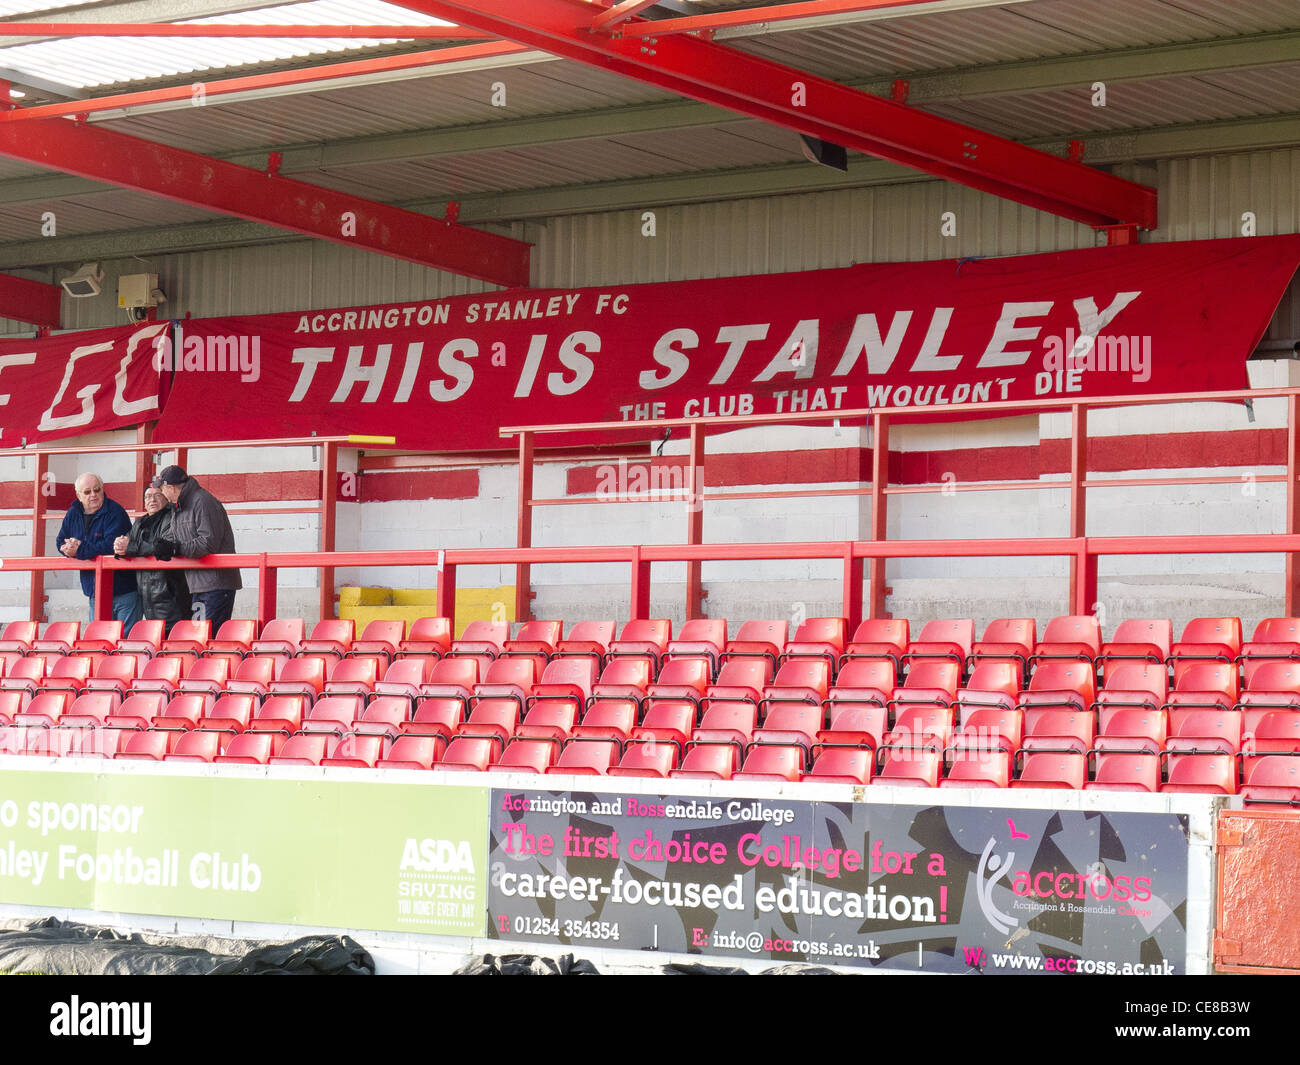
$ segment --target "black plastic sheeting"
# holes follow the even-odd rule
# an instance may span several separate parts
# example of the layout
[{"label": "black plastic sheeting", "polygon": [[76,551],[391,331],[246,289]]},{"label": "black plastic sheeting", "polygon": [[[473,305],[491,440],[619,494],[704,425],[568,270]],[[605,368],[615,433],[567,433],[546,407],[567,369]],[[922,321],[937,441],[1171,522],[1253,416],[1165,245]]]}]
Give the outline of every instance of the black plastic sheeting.
[{"label": "black plastic sheeting", "polygon": [[[66,922],[50,917],[15,928],[0,928],[0,972],[63,975],[222,975],[226,974],[281,975],[373,975],[376,967],[370,954],[348,936],[311,935],[287,943],[238,941],[225,941],[212,937],[172,939]],[[240,948],[237,954],[228,953],[230,947]]]}]

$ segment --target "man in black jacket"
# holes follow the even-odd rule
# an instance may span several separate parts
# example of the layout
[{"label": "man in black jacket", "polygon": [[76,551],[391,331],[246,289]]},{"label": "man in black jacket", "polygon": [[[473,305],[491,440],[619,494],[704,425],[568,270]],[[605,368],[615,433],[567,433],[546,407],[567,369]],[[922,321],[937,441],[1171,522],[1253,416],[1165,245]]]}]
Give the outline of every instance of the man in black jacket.
[{"label": "man in black jacket", "polygon": [[[174,555],[190,558],[200,558],[210,554],[235,553],[234,534],[224,507],[213,495],[205,490],[180,466],[170,465],[162,469],[152,482],[176,508],[172,538],[156,541],[156,557],[162,558]],[[210,620],[214,636],[223,623],[231,618],[236,590],[243,586],[238,569],[198,568],[185,570],[196,620]]]},{"label": "man in black jacket", "polygon": [[[176,621],[190,618],[191,602],[185,572],[181,570],[141,570],[135,572],[144,618],[165,620],[165,632],[169,635]],[[144,506],[146,513],[136,520],[127,536],[119,536],[114,543],[114,553],[120,557],[131,558],[156,555],[158,541],[170,541],[173,536],[173,518],[176,510],[168,503],[160,489],[150,486],[144,493]]]}]

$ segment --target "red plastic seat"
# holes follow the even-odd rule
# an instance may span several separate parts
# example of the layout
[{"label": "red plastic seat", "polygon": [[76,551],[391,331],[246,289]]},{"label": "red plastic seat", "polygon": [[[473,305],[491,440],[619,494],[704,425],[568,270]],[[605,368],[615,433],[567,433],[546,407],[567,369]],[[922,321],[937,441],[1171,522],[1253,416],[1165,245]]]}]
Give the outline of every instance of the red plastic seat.
[{"label": "red plastic seat", "polygon": [[682,750],[694,733],[697,711],[695,706],[686,700],[666,699],[648,701],[645,715],[640,726],[634,729],[632,735],[633,739],[675,743]]},{"label": "red plastic seat", "polygon": [[0,691],[20,691],[33,696],[44,680],[48,669],[48,660],[40,657],[19,658],[6,668],[5,674],[0,680]]},{"label": "red plastic seat", "polygon": [[568,637],[558,643],[554,657],[588,657],[595,660],[598,673],[604,665],[609,646],[615,636],[615,623],[611,621],[579,621],[572,628]]},{"label": "red plastic seat", "polygon": [[1053,750],[1049,751],[1022,751],[1017,754],[1017,761],[1020,766],[1018,776],[1010,782],[1011,788],[1043,788],[1073,790],[1081,790],[1087,781],[1087,756],[1083,753]]},{"label": "red plastic seat", "polygon": [[410,703],[403,698],[395,696],[382,696],[370,702],[352,722],[351,729],[354,733],[381,735],[394,738],[401,734],[409,720]]},{"label": "red plastic seat", "polygon": [[306,698],[301,695],[277,695],[268,698],[256,707],[248,727],[248,731],[275,731],[290,734],[300,731],[308,706]]},{"label": "red plastic seat", "polygon": [[[753,742],[763,744],[799,745],[807,751],[816,743],[825,723],[825,712],[821,705],[789,704],[776,706],[768,713],[762,727],[753,733]],[[825,661],[816,663],[826,667]]]},{"label": "red plastic seat", "polygon": [[1202,792],[1224,794],[1237,794],[1237,769],[1234,755],[1222,752],[1199,752],[1186,752],[1166,753],[1166,780],[1158,789],[1162,793]]},{"label": "red plastic seat", "polygon": [[1017,706],[1021,687],[1022,661],[1017,657],[1010,659],[990,655],[974,667],[966,686],[957,690],[957,703],[963,712],[969,708],[989,707],[1011,710]]},{"label": "red plastic seat", "polygon": [[571,657],[549,662],[540,679],[533,687],[529,705],[560,702],[571,706],[575,720],[587,705],[593,693],[598,667],[595,659]]},{"label": "red plastic seat", "polygon": [[893,727],[884,737],[884,746],[895,747],[932,747],[942,751],[950,745],[953,736],[955,712],[953,708],[929,705],[908,705],[900,708]]},{"label": "red plastic seat", "polygon": [[497,741],[491,738],[458,736],[451,741],[436,768],[457,771],[475,771],[486,772],[496,750]]},{"label": "red plastic seat", "polygon": [[[545,739],[560,741],[567,739],[578,723],[578,704],[573,700],[543,702],[532,705],[516,730],[516,736],[522,738]],[[595,666],[591,660],[580,660],[586,665]]]},{"label": "red plastic seat", "polygon": [[555,620],[532,620],[522,624],[515,637],[504,642],[500,653],[501,657],[529,657],[534,660],[536,674],[541,674],[554,653],[562,635],[562,622]]},{"label": "red plastic seat", "polygon": [[729,640],[723,652],[723,665],[732,660],[757,657],[767,660],[769,676],[776,671],[777,662],[788,640],[789,623],[786,619],[774,620],[752,620],[743,623],[733,639]]},{"label": "red plastic seat", "polygon": [[826,660],[832,676],[836,673],[839,663],[845,652],[847,640],[847,621],[843,618],[837,617],[809,618],[798,626],[794,635],[785,646],[782,653],[782,661],[809,657]]},{"label": "red plastic seat", "polygon": [[1160,789],[1160,756],[1153,752],[1120,752],[1101,752],[1096,755],[1094,779],[1084,785],[1084,790],[1097,791],[1140,792],[1154,793]]},{"label": "red plastic seat", "polygon": [[355,637],[355,621],[351,619],[321,619],[313,628],[309,637],[301,642],[297,655],[331,655],[340,659],[351,650]]},{"label": "red plastic seat", "polygon": [[[384,670],[382,679],[376,681],[373,687],[373,697],[390,696],[400,696],[412,703],[419,698],[424,687],[433,681],[441,660],[431,655],[413,655],[396,659]],[[464,678],[468,683],[456,685],[467,701],[478,678],[477,663],[472,660],[456,660],[450,669],[456,676]]]},{"label": "red plastic seat", "polygon": [[1096,660],[1102,670],[1106,686],[1110,686],[1109,674],[1112,668],[1119,663],[1134,663],[1162,667],[1166,664],[1172,645],[1172,622],[1168,619],[1127,619],[1119,623],[1111,641],[1103,643]]},{"label": "red plastic seat", "polygon": [[887,705],[896,687],[897,672],[894,662],[887,658],[854,658],[845,662],[840,668],[835,685],[828,693],[828,705],[837,705],[843,703],[873,703],[883,707]]},{"label": "red plastic seat", "polygon": [[51,727],[58,724],[63,714],[71,708],[76,698],[75,693],[70,691],[56,691],[37,694],[21,711],[13,715],[13,725],[25,727]]},{"label": "red plastic seat", "polygon": [[836,783],[865,785],[870,783],[874,767],[874,751],[859,748],[837,747],[824,747],[816,755],[812,768],[803,778],[803,782],[822,783]]},{"label": "red plastic seat", "polygon": [[618,639],[609,645],[610,658],[633,656],[645,657],[652,665],[652,673],[657,675],[664,655],[672,636],[672,622],[667,619],[631,619],[624,627]]},{"label": "red plastic seat", "polygon": [[668,643],[665,660],[700,659],[708,664],[710,678],[715,675],[720,667],[721,658],[727,643],[727,623],[725,619],[694,618],[687,621],[676,638]]},{"label": "red plastic seat", "polygon": [[[1037,631],[1036,620],[1032,618],[994,619],[986,628],[982,638],[974,644],[970,656],[971,665],[976,669],[982,664],[992,663],[1012,664],[1018,668],[1015,674],[1017,686],[1022,686],[1028,671],[1028,661],[1037,643]],[[972,683],[970,687],[978,687]]]},{"label": "red plastic seat", "polygon": [[[657,679],[646,687],[646,695],[651,698],[686,699],[698,705],[702,701],[711,681],[710,666],[704,658],[687,658],[666,660]],[[628,659],[611,661],[611,666]],[[642,658],[631,661],[647,661]]]},{"label": "red plastic seat", "polygon": [[362,705],[374,694],[374,686],[379,680],[380,658],[376,656],[346,658],[336,663],[330,671],[327,666],[327,678],[322,694],[337,696],[349,696]]},{"label": "red plastic seat", "polygon": [[797,782],[801,780],[806,766],[806,751],[805,747],[774,744],[756,744],[748,751],[741,769],[733,774],[733,779],[762,780],[782,780]]},{"label": "red plastic seat", "polygon": [[1005,788],[1009,786],[1012,774],[1013,752],[1009,750],[972,748],[955,752],[946,775],[939,783],[940,788],[964,787],[969,788]]},{"label": "red plastic seat", "polygon": [[1191,661],[1208,661],[1235,664],[1241,652],[1242,640],[1242,627],[1239,617],[1207,617],[1191,619],[1183,631],[1182,637],[1171,649],[1168,661],[1172,664]]},{"label": "red plastic seat", "polygon": [[1093,705],[1099,712],[1111,709],[1126,708],[1138,708],[1157,709],[1165,705],[1168,700],[1168,671],[1163,662],[1156,664],[1125,659],[1110,664],[1106,671],[1105,685],[1097,694]]},{"label": "red plastic seat", "polygon": [[1083,754],[1095,747],[1096,717],[1090,710],[1082,711],[1070,707],[1046,706],[1029,708],[1024,711],[1025,725],[1022,748],[1034,751],[1068,751]]},{"label": "red plastic seat", "polygon": [[1244,731],[1250,732],[1261,717],[1272,711],[1289,710],[1300,710],[1300,662],[1258,659],[1255,668],[1251,671],[1248,690],[1241,693],[1236,708],[1243,715]]},{"label": "red plastic seat", "polygon": [[737,770],[739,754],[736,748],[725,744],[706,744],[689,748],[679,768],[669,771],[669,778],[686,778],[730,780]]},{"label": "red plastic seat", "polygon": [[172,753],[177,739],[181,733],[167,730],[134,731],[125,741],[124,746],[111,757],[116,759],[161,761],[167,754]]},{"label": "red plastic seat", "polygon": [[345,657],[360,655],[373,655],[381,657],[386,665],[393,660],[404,637],[406,626],[403,621],[390,619],[377,619],[368,623],[359,638],[353,641],[351,648],[346,652]]},{"label": "red plastic seat", "polygon": [[[1242,725],[1250,730],[1243,733],[1242,752],[1247,755],[1291,754],[1300,753],[1300,710],[1279,710],[1264,712],[1258,719],[1247,726],[1244,720]],[[1243,763],[1243,777],[1251,760],[1248,756]]]},{"label": "red plastic seat", "polygon": [[1090,662],[1074,660],[1064,661],[1049,660],[1042,663],[1034,672],[1028,689],[1021,694],[1018,706],[1022,709],[1049,707],[1069,707],[1084,711],[1090,710],[1096,700],[1094,668]]},{"label": "red plastic seat", "polygon": [[764,654],[725,660],[715,683],[708,687],[702,705],[706,710],[717,704],[724,703],[741,702],[752,706],[757,714],[763,691],[770,682],[774,655],[771,659]]},{"label": "red plastic seat", "polygon": [[500,654],[509,635],[509,625],[505,622],[474,621],[469,624],[459,639],[452,641],[450,650],[445,654],[456,657],[467,657],[476,659],[479,663],[481,674],[486,674],[491,664]]},{"label": "red plastic seat", "polygon": [[1256,627],[1252,640],[1242,645],[1238,657],[1241,664],[1247,689],[1252,687],[1252,675],[1259,666],[1271,662],[1300,662],[1300,618],[1283,617],[1263,619]]},{"label": "red plastic seat", "polygon": [[606,775],[617,760],[622,748],[618,742],[587,738],[573,738],[566,744],[555,763],[545,769],[546,774]]},{"label": "red plastic seat", "polygon": [[50,623],[41,637],[32,641],[29,653],[48,652],[64,655],[72,653],[74,645],[80,636],[80,621],[62,621]]},{"label": "red plastic seat", "polygon": [[[303,694],[313,701],[321,696],[325,686],[327,659],[316,655],[301,656],[285,662],[267,686],[267,694]],[[228,687],[230,691],[247,690],[242,688],[244,666],[258,659],[251,657],[241,664],[241,669]],[[275,672],[275,660],[271,659],[271,672]]]},{"label": "red plastic seat", "polygon": [[285,740],[278,753],[270,757],[269,765],[305,765],[318,766],[331,748],[338,741],[325,733],[291,735]]},{"label": "red plastic seat", "polygon": [[927,748],[904,748],[892,750],[883,747],[876,753],[880,764],[879,773],[872,779],[872,784],[918,787],[938,787],[942,760],[941,752]]},{"label": "red plastic seat", "polygon": [[1042,639],[1034,648],[1030,663],[1031,669],[1054,660],[1081,660],[1090,664],[1094,662],[1101,650],[1100,621],[1095,615],[1075,615],[1052,618],[1045,628]]},{"label": "red plastic seat", "polygon": [[248,654],[292,657],[300,651],[305,637],[305,621],[300,618],[276,618],[267,622],[258,638],[251,641],[248,650]]},{"label": "red plastic seat", "polygon": [[414,621],[406,638],[400,641],[396,653],[397,658],[413,655],[442,657],[451,649],[451,620],[444,617],[422,617]]},{"label": "red plastic seat", "polygon": [[11,724],[14,715],[20,712],[29,700],[28,693],[21,691],[0,691],[0,727]]},{"label": "red plastic seat", "polygon": [[675,744],[648,740],[644,742],[632,742],[628,744],[618,765],[609,767],[608,775],[650,778],[666,778],[679,762],[679,747]]},{"label": "red plastic seat", "polygon": [[385,737],[378,735],[345,735],[329,752],[321,761],[321,765],[330,767],[374,769],[384,754],[387,741]]},{"label": "red plastic seat", "polygon": [[90,675],[83,688],[88,691],[103,690],[113,691],[124,697],[135,684],[137,669],[137,658],[129,655],[105,655],[99,657],[95,662]]},{"label": "red plastic seat", "polygon": [[[203,658],[193,664],[182,680],[175,687],[176,693],[195,692],[207,692],[215,695],[224,692],[230,680],[230,662],[222,658]],[[139,681],[134,690],[142,690]]]},{"label": "red plastic seat", "polygon": [[37,691],[63,690],[79,694],[86,686],[93,663],[92,657],[70,654],[54,661],[47,671],[44,679],[38,687]]},{"label": "red plastic seat", "polygon": [[973,619],[937,619],[925,625],[916,641],[910,642],[901,660],[912,662],[912,668],[923,661],[935,659],[951,661],[957,665],[959,673],[964,670],[966,663],[972,652],[975,639],[975,628]]},{"label": "red plastic seat", "polygon": [[191,657],[178,655],[168,656],[159,656],[145,661],[127,694],[132,694],[149,691],[160,691],[170,695],[175,693],[183,677],[185,667],[194,661]]},{"label": "red plastic seat", "polygon": [[192,656],[197,655],[206,650],[211,639],[211,622],[207,620],[198,621],[182,620],[176,622],[171,631],[164,640],[158,653],[165,655],[183,655]]},{"label": "red plastic seat", "polygon": [[888,726],[888,712],[886,707],[873,704],[831,704],[829,726],[818,733],[817,740],[824,745],[865,747],[873,751],[881,745]]},{"label": "red plastic seat", "polygon": [[1110,752],[1145,752],[1157,754],[1164,750],[1168,736],[1168,716],[1164,710],[1126,707],[1103,712],[1099,717],[1100,731],[1095,740],[1096,750]]},{"label": "red plastic seat", "polygon": [[760,704],[760,714],[769,714],[774,707],[791,703],[811,703],[819,708],[828,698],[831,669],[831,659],[810,656],[787,661],[780,666],[772,683],[763,689]]},{"label": "red plastic seat", "polygon": [[98,653],[107,654],[115,650],[123,635],[123,622],[119,620],[96,620],[88,623],[78,639],[73,643],[73,653]]},{"label": "red plastic seat", "polygon": [[910,641],[910,627],[907,619],[873,618],[862,621],[856,629],[841,661],[841,667],[849,661],[858,658],[878,659],[887,658],[892,661],[896,672],[901,674],[903,656]]},{"label": "red plastic seat", "polygon": [[950,707],[955,701],[963,665],[945,656],[932,657],[928,655],[914,660],[903,686],[895,688],[890,702],[891,706],[898,707],[909,704],[930,704]]},{"label": "red plastic seat", "polygon": [[216,730],[235,733],[241,733],[251,726],[256,701],[254,696],[249,694],[227,694],[219,697],[202,715],[199,721],[198,728],[205,730]]},{"label": "red plastic seat", "polygon": [[1166,741],[1166,750],[1183,752],[1222,751],[1234,756],[1241,750],[1243,720],[1241,714],[1233,710],[1225,711],[1221,709],[1186,708],[1171,710],[1169,734]]},{"label": "red plastic seat", "polygon": [[1239,693],[1238,680],[1238,668],[1234,661],[1230,663],[1192,659],[1175,664],[1175,689],[1169,694],[1166,706],[1170,708],[1212,708],[1217,707],[1227,710],[1237,705]]},{"label": "red plastic seat", "polygon": [[0,653],[7,652],[15,652],[24,655],[29,651],[33,642],[37,639],[39,626],[37,622],[22,620],[8,622],[0,635]]},{"label": "red plastic seat", "polygon": [[230,741],[228,734],[218,731],[192,731],[178,737],[171,753],[165,756],[164,761],[182,761],[212,763],[224,750],[224,745]]},{"label": "red plastic seat", "polygon": [[[633,718],[640,714],[646,698],[650,680],[650,663],[644,658],[623,658],[610,661],[601,673],[599,679],[592,687],[588,706],[593,708],[600,704],[630,708]],[[698,693],[703,694],[703,684]]]},{"label": "red plastic seat", "polygon": [[[216,633],[207,640],[207,645],[199,650],[204,654],[221,654],[236,655],[242,658],[251,652],[252,645],[258,634],[257,620],[253,619],[232,619],[222,624]],[[180,622],[172,631],[172,638],[176,637]],[[210,627],[210,622],[201,622]]]},{"label": "red plastic seat", "polygon": [[174,696],[168,703],[162,713],[153,719],[152,726],[157,729],[169,729],[185,731],[198,727],[199,721],[205,713],[215,702],[210,695],[198,693],[191,693]]},{"label": "red plastic seat", "polygon": [[170,698],[164,692],[147,692],[132,695],[104,714],[105,703],[83,704],[78,707],[78,714],[75,718],[70,711],[64,720],[64,724],[100,727],[109,726],[116,728],[144,729],[150,727],[154,718],[162,714]]},{"label": "red plastic seat", "polygon": [[1017,708],[1006,709],[993,706],[979,706],[969,709],[962,705],[959,709],[960,724],[951,741],[953,747],[961,751],[986,750],[1001,750],[1013,753],[1021,747],[1024,734],[1024,712]]},{"label": "red plastic seat", "polygon": [[383,769],[397,769],[430,770],[445,750],[446,742],[442,737],[427,735],[402,735],[395,739],[386,756],[377,761],[376,767]]},{"label": "red plastic seat", "polygon": [[[239,662],[225,686],[225,692],[254,694],[260,700],[271,694],[303,694],[311,698],[315,696],[308,685],[291,686],[277,693],[272,690],[277,673],[291,663],[287,655],[253,654]],[[181,689],[189,687],[190,677],[186,677]]]},{"label": "red plastic seat", "polygon": [[488,767],[491,772],[504,772],[545,773],[548,767],[554,764],[560,752],[560,746],[558,741],[539,738],[516,738],[506,748],[504,752],[496,762]]},{"label": "red plastic seat", "polygon": [[213,757],[215,763],[252,764],[266,765],[283,744],[285,737],[279,733],[269,732],[244,732],[230,738],[224,753]]},{"label": "red plastic seat", "polygon": [[312,733],[319,732],[341,735],[350,729],[354,719],[355,703],[347,698],[324,697],[312,704],[303,719],[301,727],[302,731]]},{"label": "red plastic seat", "polygon": [[1269,755],[1257,759],[1247,772],[1240,792],[1246,805],[1262,804],[1295,806],[1300,805],[1300,759],[1283,755]]}]

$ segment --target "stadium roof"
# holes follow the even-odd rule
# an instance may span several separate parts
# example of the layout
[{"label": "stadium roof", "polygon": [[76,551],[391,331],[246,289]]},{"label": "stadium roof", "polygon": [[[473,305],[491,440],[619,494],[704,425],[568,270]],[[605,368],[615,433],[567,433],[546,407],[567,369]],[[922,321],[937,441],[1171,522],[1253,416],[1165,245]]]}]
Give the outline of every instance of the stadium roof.
[{"label": "stadium roof", "polygon": [[[282,179],[327,190],[335,203],[394,205],[419,216],[457,217],[462,228],[493,229],[518,219],[893,182],[936,174],[1096,225],[1146,224],[1151,218],[1138,186],[1104,176],[1111,163],[1300,144],[1300,6],[1292,0],[1260,0],[1247,6],[1220,0],[808,0],[780,3],[680,0],[612,4],[567,0],[321,0],[261,7],[246,0],[123,0],[94,4],[0,1],[0,68],[20,96],[0,121],[0,270],[286,239],[273,185],[215,181],[249,209],[239,212],[200,180],[162,191],[139,174],[137,137],[155,169],[167,169],[181,150]],[[753,76],[789,68],[902,106],[855,120],[852,95],[832,106],[814,92],[803,113],[762,100]],[[971,129],[970,161],[926,154],[929,115],[939,132]],[[849,147],[847,171],[807,160],[800,132]],[[239,37],[149,36],[217,21]],[[556,16],[596,23],[576,34],[553,30]],[[40,216],[57,213],[57,238],[39,236]],[[1000,159],[1000,137],[1035,150]],[[80,162],[91,153],[107,160],[94,174]],[[378,26],[399,27],[410,36],[377,37]],[[296,36],[267,36],[271,25],[293,26]]]}]

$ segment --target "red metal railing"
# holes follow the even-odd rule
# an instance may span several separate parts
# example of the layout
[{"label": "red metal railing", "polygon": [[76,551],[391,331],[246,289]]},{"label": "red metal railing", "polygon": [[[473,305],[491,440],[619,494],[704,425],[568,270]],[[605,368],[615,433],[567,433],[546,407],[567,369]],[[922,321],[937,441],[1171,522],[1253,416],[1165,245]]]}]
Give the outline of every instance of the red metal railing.
[{"label": "red metal railing", "polygon": [[[745,493],[703,492],[700,485],[706,462],[704,438],[707,431],[769,425],[838,422],[871,425],[872,479],[857,489],[833,489],[834,494],[871,496],[870,544],[886,543],[889,495],[952,490],[948,484],[892,486],[887,481],[890,424],[922,415],[1010,416],[1057,411],[1070,413],[1070,469],[1068,479],[1006,482],[974,482],[955,486],[961,491],[1068,490],[1068,538],[1054,542],[1074,544],[1069,550],[1046,552],[1071,558],[1070,597],[1074,612],[1088,612],[1097,598],[1097,558],[1099,554],[1150,554],[1245,550],[1286,553],[1285,610],[1292,617],[1300,600],[1300,553],[1286,536],[1300,533],[1300,493],[1295,488],[1300,469],[1300,387],[1232,391],[1111,397],[1045,397],[1040,401],[1006,401],[923,407],[893,407],[814,412],[501,427],[502,437],[518,437],[519,490],[518,547],[532,546],[532,509],[539,506],[679,499],[690,501],[685,532],[688,546],[704,543],[703,502],[740,498],[789,498],[832,494],[826,490],[790,489]],[[1223,483],[1233,479],[1211,476],[1126,478],[1120,481],[1087,478],[1088,412],[1093,409],[1198,402],[1240,402],[1283,397],[1287,405],[1287,474],[1256,477],[1257,481],[1283,481],[1286,485],[1285,532],[1265,536],[1268,546],[1248,549],[1194,545],[1220,540],[1214,537],[1111,538],[1097,543],[1125,542],[1134,548],[1127,551],[1091,551],[1086,547],[1087,488],[1206,483]],[[532,493],[535,438],[549,434],[617,436],[625,441],[631,431],[657,442],[665,430],[686,429],[689,434],[687,490],[677,495],[659,494],[639,500],[621,494],[614,498],[534,499]],[[994,550],[994,544],[1019,544],[1025,541],[978,540],[974,551],[940,549],[962,541],[910,541],[927,548],[895,554],[879,551],[854,552],[847,564],[861,574],[864,560],[869,559],[868,616],[885,615],[885,559],[892,557],[1023,554],[1038,552]],[[699,559],[688,560],[686,617],[701,617],[703,599]],[[522,621],[530,616],[529,562],[517,563],[516,617]]]},{"label": "red metal railing", "polygon": [[[136,455],[135,500],[141,499],[146,482],[154,475],[148,464],[148,453],[175,453],[175,464],[188,467],[188,452],[192,450],[245,447],[320,447],[320,496],[317,502],[297,507],[284,507],[267,510],[229,508],[229,513],[292,513],[319,514],[321,521],[319,546],[322,551],[332,551],[335,545],[335,510],[337,498],[337,459],[339,446],[389,447],[394,444],[393,438],[350,435],[280,438],[247,442],[203,441],[157,444],[151,441],[152,424],[138,427],[136,444],[99,444],[91,446],[61,446],[0,449],[0,457],[33,458],[31,532],[33,561],[45,553],[45,520],[57,520],[57,515],[46,515],[45,479],[50,455],[97,455],[115,453],[132,453]],[[20,564],[15,560],[6,562],[9,570],[29,570],[33,573],[30,593],[29,618],[42,621],[45,613],[44,572],[51,569],[88,568],[89,564],[68,560],[69,564],[40,567]],[[323,567],[320,585],[321,617],[333,615],[333,569]],[[152,565],[134,568],[159,568]]]},{"label": "red metal railing", "polygon": [[863,616],[862,562],[899,558],[948,557],[1067,557],[1074,563],[1068,599],[1071,613],[1089,613],[1095,595],[1078,577],[1096,570],[1097,558],[1119,555],[1300,552],[1300,534],[1232,534],[1165,537],[1072,537],[1023,539],[859,541],[686,545],[649,545],[388,551],[312,552],[213,555],[201,560],[181,559],[163,563],[152,560],[121,560],[106,555],[89,562],[56,557],[3,560],[4,570],[37,572],[94,569],[96,614],[105,621],[111,616],[111,575],[117,569],[237,568],[257,571],[258,595],[256,616],[262,624],[276,616],[278,570],[304,568],[433,566],[438,572],[436,614],[455,620],[457,572],[462,565],[625,564],[629,566],[629,617],[650,617],[651,567],[654,563],[680,562],[778,560],[839,560],[842,564],[842,614],[854,628]]}]

